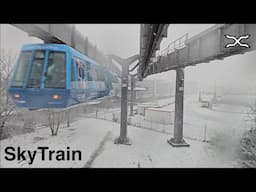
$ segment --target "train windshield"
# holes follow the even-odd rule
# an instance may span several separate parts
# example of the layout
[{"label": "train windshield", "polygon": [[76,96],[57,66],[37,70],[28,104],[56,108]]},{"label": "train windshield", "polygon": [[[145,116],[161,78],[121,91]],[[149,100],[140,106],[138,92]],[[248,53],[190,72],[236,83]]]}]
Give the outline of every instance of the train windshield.
[{"label": "train windshield", "polygon": [[23,87],[24,82],[29,63],[30,63],[32,56],[32,51],[23,51],[20,56],[18,61],[16,71],[14,73],[14,77],[13,75],[11,86],[14,87]]},{"label": "train windshield", "polygon": [[65,88],[66,86],[66,57],[64,52],[49,51],[48,61],[48,65],[47,68],[45,84],[44,87],[47,88]]},{"label": "train windshield", "polygon": [[41,51],[35,51],[34,57],[33,59],[32,66],[29,78],[28,85],[29,88],[40,88],[41,84],[41,80],[42,78],[44,65],[45,57],[45,51]]},{"label": "train windshield", "polygon": [[48,58],[46,50],[36,50],[34,51],[22,51],[19,58],[16,69],[13,76],[11,84],[12,87],[20,87],[20,88],[24,86],[28,88],[39,88],[43,87],[48,88],[59,88],[63,89],[66,88],[66,56],[65,52],[53,51],[48,51]]}]

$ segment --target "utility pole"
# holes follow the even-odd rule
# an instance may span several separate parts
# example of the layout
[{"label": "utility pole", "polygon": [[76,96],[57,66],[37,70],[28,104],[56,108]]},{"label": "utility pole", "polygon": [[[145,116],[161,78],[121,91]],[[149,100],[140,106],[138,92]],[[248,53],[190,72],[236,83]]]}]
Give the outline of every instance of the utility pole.
[{"label": "utility pole", "polygon": [[168,139],[168,143],[174,147],[187,147],[190,145],[186,143],[183,138],[183,111],[184,93],[184,68],[178,68],[180,69],[176,69],[176,83],[175,102],[175,113],[174,132],[174,138],[171,138],[169,141]]}]

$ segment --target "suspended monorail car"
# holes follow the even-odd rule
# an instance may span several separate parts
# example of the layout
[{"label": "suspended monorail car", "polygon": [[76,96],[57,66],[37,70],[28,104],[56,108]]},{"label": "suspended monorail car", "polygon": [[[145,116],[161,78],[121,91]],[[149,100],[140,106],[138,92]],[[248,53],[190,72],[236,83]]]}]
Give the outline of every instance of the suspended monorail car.
[{"label": "suspended monorail car", "polygon": [[116,84],[120,82],[117,75],[107,70],[104,66],[99,64],[85,55],[69,46],[61,44],[29,44],[22,47],[13,75],[9,82],[8,92],[11,96],[16,106],[32,109],[51,108],[64,108],[91,100],[106,96],[108,96],[113,89],[113,84]]}]

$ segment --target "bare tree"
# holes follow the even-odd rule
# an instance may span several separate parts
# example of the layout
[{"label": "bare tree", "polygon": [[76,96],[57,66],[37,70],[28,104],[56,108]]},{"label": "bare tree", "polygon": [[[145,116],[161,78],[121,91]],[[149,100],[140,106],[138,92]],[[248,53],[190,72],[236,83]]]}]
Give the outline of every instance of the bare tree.
[{"label": "bare tree", "polygon": [[13,68],[13,63],[15,62],[16,58],[16,56],[12,56],[11,52],[6,53],[2,51],[1,53],[0,62],[0,139],[7,136],[6,135],[7,133],[5,129],[6,125],[6,123],[14,114],[14,110],[15,108],[10,99],[7,92],[8,86],[8,81],[10,78]]},{"label": "bare tree", "polygon": [[70,109],[64,110],[60,110],[48,109],[47,113],[48,115],[48,121],[52,136],[57,136],[61,123],[64,123],[62,122],[66,121],[67,125],[65,126],[70,127]]},{"label": "bare tree", "polygon": [[[51,132],[52,136],[57,136],[60,125],[60,114],[53,111],[54,110],[48,109],[48,117],[49,125]],[[57,119],[56,117],[57,115]]]}]

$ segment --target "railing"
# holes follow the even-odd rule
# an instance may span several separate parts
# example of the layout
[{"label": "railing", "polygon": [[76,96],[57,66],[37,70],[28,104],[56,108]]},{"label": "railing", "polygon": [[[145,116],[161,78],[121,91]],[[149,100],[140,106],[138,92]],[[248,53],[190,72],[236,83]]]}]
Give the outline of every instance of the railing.
[{"label": "railing", "polygon": [[186,33],[186,34],[180,37],[174,41],[171,42],[166,48],[159,52],[158,56],[166,56],[170,53],[175,51],[177,49],[181,49],[185,47],[185,42],[187,41],[188,37],[188,33]]}]

